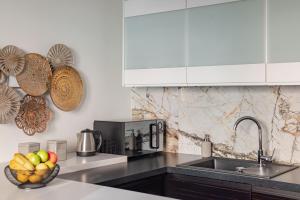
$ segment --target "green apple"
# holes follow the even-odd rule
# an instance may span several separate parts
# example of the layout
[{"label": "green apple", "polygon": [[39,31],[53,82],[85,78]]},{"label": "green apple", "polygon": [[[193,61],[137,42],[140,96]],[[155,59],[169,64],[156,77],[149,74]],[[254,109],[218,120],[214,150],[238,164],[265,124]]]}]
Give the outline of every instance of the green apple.
[{"label": "green apple", "polygon": [[37,152],[37,154],[41,159],[41,160],[43,163],[48,161],[49,157],[48,156],[48,152],[44,150],[41,150]]},{"label": "green apple", "polygon": [[50,161],[45,162],[45,164],[50,168],[48,169],[53,170],[55,168],[55,164],[53,163],[49,160]]},{"label": "green apple", "polygon": [[40,156],[36,155],[38,154],[32,153],[28,153],[26,156],[27,159],[35,166],[36,166],[40,164],[41,160]]}]

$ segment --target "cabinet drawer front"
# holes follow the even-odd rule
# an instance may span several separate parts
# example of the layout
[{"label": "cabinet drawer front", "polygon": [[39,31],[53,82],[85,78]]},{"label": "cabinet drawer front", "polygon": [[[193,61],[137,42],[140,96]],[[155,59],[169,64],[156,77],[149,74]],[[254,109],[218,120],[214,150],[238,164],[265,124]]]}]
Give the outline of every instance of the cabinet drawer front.
[{"label": "cabinet drawer front", "polygon": [[184,200],[213,200],[217,199],[230,200],[241,200],[239,199],[247,200],[251,200],[251,186],[249,185],[236,183],[219,181],[210,179],[190,176],[180,175],[168,175],[168,185],[165,190],[166,196],[170,197],[177,198]]},{"label": "cabinet drawer front", "polygon": [[293,200],[293,199],[281,197],[271,195],[258,193],[252,193],[252,200]]}]

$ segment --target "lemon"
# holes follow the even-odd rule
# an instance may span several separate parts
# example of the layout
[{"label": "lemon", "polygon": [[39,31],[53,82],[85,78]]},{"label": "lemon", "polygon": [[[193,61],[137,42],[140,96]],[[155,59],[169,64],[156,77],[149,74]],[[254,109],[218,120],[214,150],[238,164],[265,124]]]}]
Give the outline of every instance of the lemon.
[{"label": "lemon", "polygon": [[42,177],[38,175],[34,174],[36,175],[32,175],[29,177],[29,181],[34,184],[34,183],[38,183],[42,181]]},{"label": "lemon", "polygon": [[21,173],[17,173],[17,180],[22,183],[26,183],[29,179],[29,176]]}]

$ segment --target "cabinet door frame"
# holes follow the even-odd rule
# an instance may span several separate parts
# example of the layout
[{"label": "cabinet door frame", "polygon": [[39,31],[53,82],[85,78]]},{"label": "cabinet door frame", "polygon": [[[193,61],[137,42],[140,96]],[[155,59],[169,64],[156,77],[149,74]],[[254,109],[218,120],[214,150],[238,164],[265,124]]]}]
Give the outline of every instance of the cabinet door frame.
[{"label": "cabinet door frame", "polygon": [[[122,35],[123,39],[122,56],[122,87],[148,87],[177,86],[187,86],[186,75],[186,65],[162,68],[135,69],[126,69],[125,62],[125,19],[128,17],[133,17],[143,15],[158,13],[180,10],[186,10],[186,0],[128,0],[123,2],[123,26]],[[145,4],[148,7],[144,7]],[[127,3],[131,2],[130,5]]]},{"label": "cabinet door frame", "polygon": [[264,63],[260,64],[233,65],[215,66],[207,66],[191,67],[187,67],[187,80],[188,86],[229,86],[240,85],[238,86],[245,85],[261,85],[265,84],[265,66],[267,66]]},{"label": "cabinet door frame", "polygon": [[148,87],[170,86],[187,86],[186,79],[186,67],[179,67],[177,68],[164,68],[142,69],[124,69],[124,86],[127,87],[143,87],[150,86]]},{"label": "cabinet door frame", "polygon": [[232,2],[237,1],[242,1],[240,0],[187,0],[187,8],[199,7],[204,6],[219,4]]},{"label": "cabinet door frame", "polygon": [[267,66],[266,70],[267,72],[267,84],[270,85],[300,85],[300,62],[291,62],[289,63],[268,63]]},{"label": "cabinet door frame", "polygon": [[186,7],[186,0],[125,0],[123,1],[124,9],[124,17],[129,17],[143,15],[157,13],[171,11],[185,9]]},{"label": "cabinet door frame", "polygon": [[[267,6],[267,0],[263,0],[264,10],[263,20],[264,28],[264,35],[262,35],[264,42],[262,45],[265,49],[264,54],[264,58],[261,63],[249,64],[220,65],[210,66],[187,66],[187,82],[188,86],[257,86],[266,85],[267,76],[266,72],[267,62]],[[187,7],[189,8],[198,7],[216,4],[227,3],[235,3],[241,0],[187,0]]]},{"label": "cabinet door frame", "polygon": [[[269,35],[270,31],[268,26],[267,25],[266,42],[267,49],[266,64],[266,85],[300,85],[300,75],[299,77],[300,71],[300,62],[296,61],[297,62],[275,62],[273,63],[269,62],[269,53],[270,49],[268,48],[269,46]],[[268,4],[271,0],[266,0],[266,13],[267,11],[266,20],[266,24],[269,25],[269,14],[270,12]]]}]

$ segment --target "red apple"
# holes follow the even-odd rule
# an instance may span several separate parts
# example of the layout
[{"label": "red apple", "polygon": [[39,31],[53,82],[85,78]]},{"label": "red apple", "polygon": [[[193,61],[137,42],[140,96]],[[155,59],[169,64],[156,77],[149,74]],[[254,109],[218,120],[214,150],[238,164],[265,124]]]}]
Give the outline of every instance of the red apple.
[{"label": "red apple", "polygon": [[50,160],[53,164],[57,164],[56,163],[58,159],[56,153],[49,151],[48,153],[49,157],[49,162]]}]

